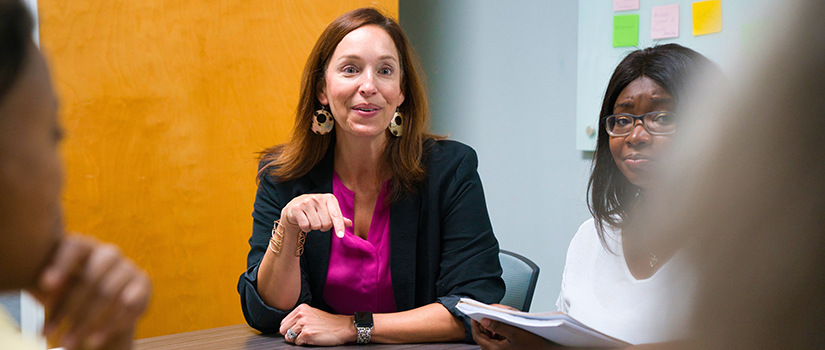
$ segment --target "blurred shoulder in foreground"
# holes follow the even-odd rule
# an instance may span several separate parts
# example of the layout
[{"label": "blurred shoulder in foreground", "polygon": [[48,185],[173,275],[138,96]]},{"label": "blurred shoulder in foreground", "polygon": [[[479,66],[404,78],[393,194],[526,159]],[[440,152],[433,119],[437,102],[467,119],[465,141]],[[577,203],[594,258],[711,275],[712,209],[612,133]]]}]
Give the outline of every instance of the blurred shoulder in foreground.
[{"label": "blurred shoulder in foreground", "polygon": [[702,280],[696,302],[690,348],[819,348],[825,343],[825,221],[825,97],[825,20],[825,1],[798,1],[781,4],[789,11],[773,30],[772,41],[747,57],[748,64],[733,76],[727,91],[707,91],[702,93],[711,103],[698,104],[690,114],[699,120],[678,142],[666,178],[674,184],[651,200],[653,211],[639,229],[654,229],[677,238],[698,237],[693,255]]}]

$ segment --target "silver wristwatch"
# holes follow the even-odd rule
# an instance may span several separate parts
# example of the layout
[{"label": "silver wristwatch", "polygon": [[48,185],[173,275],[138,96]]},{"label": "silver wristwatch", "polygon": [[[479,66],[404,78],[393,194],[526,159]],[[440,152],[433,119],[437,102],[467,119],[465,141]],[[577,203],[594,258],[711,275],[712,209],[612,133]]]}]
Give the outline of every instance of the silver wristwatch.
[{"label": "silver wristwatch", "polygon": [[370,342],[371,334],[374,325],[373,321],[372,312],[356,312],[354,315],[354,324],[357,331],[357,335],[356,344],[366,344]]}]

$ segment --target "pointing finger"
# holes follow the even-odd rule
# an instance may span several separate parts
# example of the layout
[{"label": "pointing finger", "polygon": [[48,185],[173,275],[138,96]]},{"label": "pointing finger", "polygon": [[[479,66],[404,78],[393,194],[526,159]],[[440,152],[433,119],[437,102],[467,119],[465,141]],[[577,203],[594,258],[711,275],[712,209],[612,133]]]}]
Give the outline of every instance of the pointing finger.
[{"label": "pointing finger", "polygon": [[345,225],[345,220],[349,221],[351,226],[351,220],[344,218],[342,214],[339,206],[337,201],[333,196],[329,196],[333,198],[327,201],[327,208],[330,215],[332,219],[333,224],[333,228],[338,238],[343,238],[345,231],[345,227],[350,225]]}]

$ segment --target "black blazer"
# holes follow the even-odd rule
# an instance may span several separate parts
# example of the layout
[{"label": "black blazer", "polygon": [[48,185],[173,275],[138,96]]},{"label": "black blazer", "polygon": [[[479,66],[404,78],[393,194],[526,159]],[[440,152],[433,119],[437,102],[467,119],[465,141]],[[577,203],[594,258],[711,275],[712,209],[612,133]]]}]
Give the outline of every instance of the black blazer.
[{"label": "black blazer", "polygon": [[[463,321],[465,326],[465,341],[472,342],[468,318],[455,308],[459,298],[465,296],[487,303],[499,302],[505,291],[498,255],[499,248],[490,223],[480,178],[477,172],[477,155],[470,147],[455,141],[429,141],[425,143],[424,163],[428,175],[417,192],[392,203],[390,209],[390,266],[393,289],[397,311],[403,311],[438,302]],[[252,216],[254,220],[246,271],[240,276],[238,285],[244,316],[249,325],[264,333],[278,333],[281,320],[292,310],[279,310],[266,305],[261,299],[256,289],[258,266],[266,251],[274,221],[280,218],[280,211],[291,199],[306,193],[332,193],[333,152],[331,147],[325,158],[306,175],[298,179],[279,183],[269,175],[261,175]],[[313,231],[307,234],[304,254],[300,259],[302,282],[302,289],[297,305],[304,303],[328,312],[333,312],[323,299],[332,236],[330,232]]]}]

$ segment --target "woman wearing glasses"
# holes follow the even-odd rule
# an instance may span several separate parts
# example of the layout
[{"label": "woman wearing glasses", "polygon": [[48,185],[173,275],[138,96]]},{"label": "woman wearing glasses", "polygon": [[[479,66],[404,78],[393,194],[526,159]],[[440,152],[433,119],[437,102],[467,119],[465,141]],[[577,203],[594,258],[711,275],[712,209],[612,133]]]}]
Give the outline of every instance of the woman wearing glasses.
[{"label": "woman wearing glasses", "polygon": [[[674,111],[687,80],[704,68],[714,66],[707,58],[692,50],[675,43],[633,51],[618,65],[609,82],[600,112],[599,127],[593,170],[588,187],[588,205],[593,217],[582,224],[569,246],[560,294],[556,303],[559,310],[608,335],[635,344],[658,342],[679,339],[681,335],[668,332],[675,328],[672,320],[684,320],[689,312],[689,300],[693,279],[683,277],[678,244],[661,244],[652,232],[623,232],[622,228],[634,219],[645,220],[643,213],[631,218],[631,211],[643,202],[647,191],[655,190],[657,185],[656,164],[668,149],[681,121]],[[553,345],[530,333],[498,323],[485,320],[480,324],[474,323],[474,339],[485,349],[540,347]]]}]

